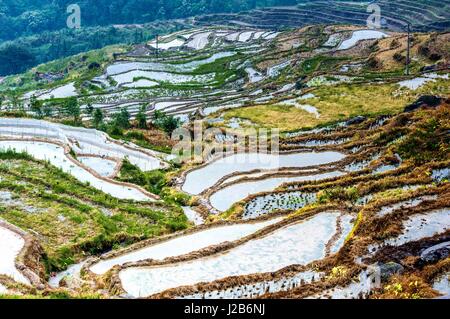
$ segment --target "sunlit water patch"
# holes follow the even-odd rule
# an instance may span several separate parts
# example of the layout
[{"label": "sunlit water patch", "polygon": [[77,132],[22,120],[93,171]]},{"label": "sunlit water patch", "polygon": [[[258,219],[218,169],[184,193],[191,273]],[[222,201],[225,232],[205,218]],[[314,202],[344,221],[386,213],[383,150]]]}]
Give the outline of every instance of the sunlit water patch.
[{"label": "sunlit water patch", "polygon": [[50,287],[55,288],[59,287],[61,282],[63,279],[70,285],[76,281],[80,281],[80,272],[85,263],[86,262],[80,262],[82,263],[75,264],[68,267],[67,270],[58,273],[54,275],[49,278],[49,282]]},{"label": "sunlit water patch", "polygon": [[338,252],[343,246],[348,235],[351,231],[353,229],[353,225],[354,217],[351,215],[343,215],[340,220],[341,230],[342,228],[341,233],[338,237],[336,241],[334,242],[330,248],[330,253],[333,254]]},{"label": "sunlit water patch", "polygon": [[236,154],[217,160],[201,168],[188,173],[182,188],[186,192],[193,194],[199,194],[216,183],[222,178],[233,173],[250,171],[258,169],[274,169],[282,167],[293,167],[298,168],[316,165],[321,165],[336,162],[344,158],[346,156],[338,152],[330,152],[312,153],[278,154],[248,153]]},{"label": "sunlit water patch", "polygon": [[404,201],[394,204],[386,206],[381,207],[381,209],[377,212],[376,216],[380,218],[390,214],[395,211],[400,209],[404,209],[411,208],[418,206],[424,202],[425,201],[429,201],[438,199],[437,198],[436,194],[432,196],[424,196]]},{"label": "sunlit water patch", "polygon": [[1,255],[0,264],[0,274],[4,275],[9,276],[20,283],[29,284],[29,280],[16,268],[15,261],[20,252],[24,246],[25,242],[23,238],[14,232],[4,227],[0,223],[0,257]]},{"label": "sunlit water patch", "polygon": [[37,97],[38,100],[44,100],[54,98],[65,98],[72,97],[77,95],[76,89],[74,85],[74,83],[70,83],[65,85],[64,86],[58,87],[44,94]]},{"label": "sunlit water patch", "polygon": [[167,72],[155,71],[132,70],[128,72],[119,74],[112,76],[115,82],[116,82],[120,85],[133,82],[137,79],[144,78],[151,80],[157,81],[168,82],[175,84],[190,82],[194,82],[203,83],[210,81],[214,78],[213,74],[194,75],[190,75],[171,73]]},{"label": "sunlit water patch", "polygon": [[230,276],[236,276],[254,273],[261,273],[272,272],[293,264],[306,264],[324,257],[326,244],[336,232],[336,221],[340,212],[324,212],[307,220],[290,225],[277,230],[263,238],[255,239],[221,254],[202,258],[196,260],[157,267],[148,267],[128,268],[121,271],[119,275],[124,289],[129,294],[135,297],[142,297],[151,295],[168,289],[186,285],[191,285],[201,282],[209,282]]},{"label": "sunlit water patch", "polygon": [[115,161],[98,157],[84,157],[81,156],[77,157],[77,161],[78,160],[85,165],[95,171],[101,176],[107,177],[112,175],[115,171],[117,164]]},{"label": "sunlit water patch", "polygon": [[336,171],[332,172],[320,174],[304,176],[271,178],[256,181],[252,181],[235,184],[220,190],[212,195],[210,199],[212,206],[220,211],[225,211],[231,207],[235,203],[244,199],[250,195],[265,192],[276,190],[275,189],[285,183],[306,181],[327,179],[343,175],[343,173]]},{"label": "sunlit water patch", "polygon": [[196,225],[200,225],[204,223],[204,220],[202,216],[190,207],[186,206],[183,206],[182,208],[185,214],[189,221],[190,221]]},{"label": "sunlit water patch", "polygon": [[0,284],[0,294],[7,294],[8,292],[8,290],[4,285]]},{"label": "sunlit water patch", "polygon": [[399,82],[398,81],[398,85],[401,87],[407,88],[411,90],[415,90],[421,87],[427,83],[428,82],[433,81],[433,79],[424,77],[418,77],[416,78]]},{"label": "sunlit water patch", "polygon": [[281,218],[276,218],[271,220],[257,223],[239,224],[215,227],[179,237],[147,247],[143,248],[109,259],[103,260],[95,264],[91,267],[91,271],[97,274],[103,274],[116,265],[121,265],[128,262],[134,262],[149,259],[161,260],[168,257],[172,257],[182,255],[214,245],[216,245],[227,241],[231,242],[247,236],[277,222],[281,221]]},{"label": "sunlit water patch", "polygon": [[338,50],[345,50],[349,49],[353,47],[360,41],[364,40],[379,39],[383,38],[388,37],[388,35],[382,32],[374,30],[360,30],[358,31],[354,31],[352,34],[351,38],[344,41],[341,44],[337,49]]},{"label": "sunlit water patch", "polygon": [[404,229],[402,234],[398,237],[386,240],[384,244],[395,246],[399,246],[404,244],[410,242],[433,236],[444,232],[450,229],[450,208],[445,208],[443,209],[436,210],[423,214],[418,214],[411,216],[403,223]]},{"label": "sunlit water patch", "polygon": [[445,273],[440,276],[434,281],[432,286],[434,290],[438,291],[441,295],[447,296],[450,295],[450,272],[446,272],[448,273]]},{"label": "sunlit water patch", "polygon": [[437,169],[432,171],[432,179],[437,182],[441,182],[446,180],[450,180],[450,168],[443,168],[441,169]]},{"label": "sunlit water patch", "polygon": [[209,36],[210,36],[212,32],[201,32],[203,33],[199,33],[192,36],[190,41],[187,43],[186,44],[187,47],[192,48],[198,50],[200,50],[204,48],[208,45],[209,41]]}]

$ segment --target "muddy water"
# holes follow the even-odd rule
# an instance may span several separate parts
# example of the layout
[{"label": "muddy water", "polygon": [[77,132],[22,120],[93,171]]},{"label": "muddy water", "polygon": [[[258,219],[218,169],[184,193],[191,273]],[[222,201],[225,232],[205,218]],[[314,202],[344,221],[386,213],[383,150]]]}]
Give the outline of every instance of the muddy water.
[{"label": "muddy water", "polygon": [[272,272],[293,264],[305,264],[323,258],[325,254],[325,247],[336,231],[336,223],[340,212],[324,212],[307,220],[293,224],[277,230],[267,236],[250,241],[224,253],[187,262],[178,263],[159,267],[145,267],[129,268],[121,271],[119,275],[126,293],[138,297],[148,296],[171,288],[203,282],[209,282],[230,276],[235,276],[256,273]]}]

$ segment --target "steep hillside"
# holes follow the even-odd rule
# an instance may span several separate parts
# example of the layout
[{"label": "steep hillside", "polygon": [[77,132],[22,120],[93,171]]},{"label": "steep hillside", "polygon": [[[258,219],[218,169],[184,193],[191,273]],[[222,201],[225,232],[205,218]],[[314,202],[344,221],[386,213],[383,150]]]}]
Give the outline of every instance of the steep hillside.
[{"label": "steep hillside", "polygon": [[[0,60],[7,62],[0,64],[0,76],[20,73],[38,64],[114,44],[137,43],[152,39],[157,35],[188,28],[194,25],[206,26],[227,24],[242,27],[249,27],[273,30],[301,27],[310,24],[342,24],[365,25],[372,12],[367,12],[368,3],[364,1],[307,1],[285,0],[253,1],[243,0],[225,1],[164,1],[132,0],[114,1],[114,5],[107,1],[86,1],[79,1],[82,20],[81,29],[70,29],[66,27],[68,1],[39,1],[31,3],[27,1],[4,1],[0,9],[0,41]],[[445,31],[450,26],[449,2],[415,0],[397,1],[377,1],[371,4],[378,4],[381,9],[381,26],[392,31],[405,32],[408,21],[414,31]]]},{"label": "steep hillside", "polygon": [[[366,25],[368,18],[373,11],[368,12],[368,3],[363,1],[351,1],[337,0],[335,1],[298,1],[298,6],[284,7],[264,8],[236,14],[218,14],[201,17],[196,20],[200,23],[219,23],[228,22],[233,24],[267,28],[294,27],[320,23],[327,24],[345,24]],[[369,3],[378,5],[381,10],[381,27],[398,31],[404,31],[408,22],[414,31],[444,30],[450,28],[449,2],[415,0],[399,1],[378,0]]]},{"label": "steep hillside", "polygon": [[[431,298],[448,295],[449,251],[450,76],[448,31],[412,32],[410,39],[410,59],[406,73],[407,34],[386,29],[370,30],[365,26],[345,24],[316,24],[283,30],[233,24],[196,26],[133,45],[117,45],[83,53],[41,65],[22,74],[6,77],[0,84],[0,248],[0,297],[12,298],[282,298]],[[200,149],[194,158],[189,152]]]}]

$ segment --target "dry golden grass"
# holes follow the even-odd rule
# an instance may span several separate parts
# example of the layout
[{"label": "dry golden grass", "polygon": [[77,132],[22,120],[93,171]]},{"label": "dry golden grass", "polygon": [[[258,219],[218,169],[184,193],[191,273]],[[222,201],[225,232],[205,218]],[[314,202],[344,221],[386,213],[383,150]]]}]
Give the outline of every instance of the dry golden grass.
[{"label": "dry golden grass", "polygon": [[422,278],[414,274],[409,274],[402,276],[394,276],[391,280],[389,284],[383,287],[382,291],[377,293],[370,298],[377,299],[413,299],[434,298],[438,296],[437,292],[432,289]]},{"label": "dry golden grass", "polygon": [[[375,55],[377,59],[383,62],[383,67],[381,68],[385,71],[394,70],[403,67],[404,63],[395,60],[394,56],[397,52],[406,56],[407,44],[407,37],[404,33],[394,38],[387,38],[383,39],[378,42],[378,47],[380,48],[380,52]],[[425,41],[429,39],[429,35],[415,35],[415,41],[411,48],[411,58],[415,61],[421,61],[421,65],[422,63],[426,64],[425,58],[419,54],[418,49]],[[395,38],[400,45],[400,47],[391,49],[390,48],[391,43]]]},{"label": "dry golden grass", "polygon": [[413,102],[422,94],[436,94],[444,96],[450,95],[450,80],[439,80],[428,83],[419,89],[412,91],[405,89],[400,89],[397,84],[343,84],[335,86],[324,86],[312,91],[316,97],[300,101],[301,104],[308,104],[316,107],[321,115],[318,119],[314,115],[293,106],[271,105],[259,105],[229,110],[223,115],[226,120],[234,117],[248,119],[260,127],[273,128],[278,128],[283,132],[312,127],[349,118],[354,116],[361,115],[395,114],[403,110],[405,106]]},{"label": "dry golden grass", "polygon": [[285,131],[294,130],[300,127],[307,127],[313,125],[316,121],[314,115],[293,106],[269,105],[257,105],[259,106],[254,106],[231,110],[225,113],[225,120],[235,117],[252,120],[252,122],[261,127],[270,128],[279,128]]}]

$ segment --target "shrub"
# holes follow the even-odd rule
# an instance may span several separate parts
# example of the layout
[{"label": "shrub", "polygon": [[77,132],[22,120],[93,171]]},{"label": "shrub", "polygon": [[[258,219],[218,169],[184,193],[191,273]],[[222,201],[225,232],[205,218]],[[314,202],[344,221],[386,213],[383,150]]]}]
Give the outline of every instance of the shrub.
[{"label": "shrub", "polygon": [[79,105],[76,97],[71,97],[66,100],[63,105],[63,108],[67,114],[73,117],[73,121],[76,122],[78,122],[81,113]]},{"label": "shrub", "polygon": [[401,63],[405,63],[406,61],[406,57],[401,54],[401,53],[398,52],[394,54],[393,57],[394,60]]},{"label": "shrub", "polygon": [[180,120],[172,116],[167,115],[163,112],[156,110],[153,116],[153,124],[157,127],[165,131],[166,133],[170,135],[173,131],[179,127],[181,123]]},{"label": "shrub", "polygon": [[99,127],[103,123],[104,115],[102,110],[98,108],[94,110],[93,115],[92,124],[93,122],[94,127]]},{"label": "shrub", "polygon": [[142,106],[140,110],[136,116],[136,119],[138,128],[142,129],[146,129],[147,127],[147,117],[145,111],[145,106]]},{"label": "shrub", "polygon": [[166,184],[165,172],[161,170],[156,170],[144,172],[138,167],[129,162],[127,159],[124,159],[122,167],[118,179],[118,180],[135,184],[144,187],[148,191],[155,194],[160,194],[163,188]]}]

